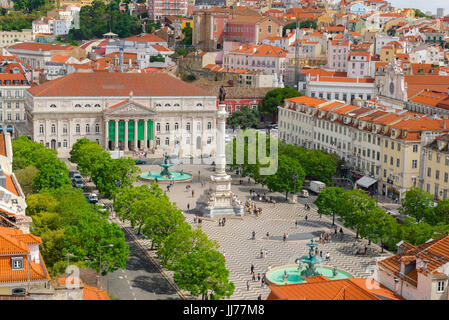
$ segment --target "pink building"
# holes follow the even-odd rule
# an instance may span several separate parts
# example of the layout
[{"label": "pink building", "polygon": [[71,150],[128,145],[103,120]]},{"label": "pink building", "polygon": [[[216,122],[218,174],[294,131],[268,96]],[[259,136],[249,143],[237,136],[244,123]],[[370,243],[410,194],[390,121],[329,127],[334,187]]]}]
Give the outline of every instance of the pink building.
[{"label": "pink building", "polygon": [[252,71],[259,71],[268,74],[276,74],[281,80],[283,77],[287,61],[287,50],[274,46],[262,44],[263,45],[242,45],[239,49],[228,52],[224,57],[223,61],[223,65],[225,68],[240,69],[246,69]]},{"label": "pink building", "polygon": [[148,15],[150,20],[160,20],[167,16],[187,16],[187,0],[148,0]]},{"label": "pink building", "polygon": [[348,67],[347,71],[348,77],[353,78],[357,78],[370,77],[371,72],[370,71],[370,66],[371,56],[370,52],[362,51],[355,51],[349,53],[348,60]]},{"label": "pink building", "polygon": [[349,40],[344,41],[340,40],[330,40],[328,47],[328,68],[338,72],[347,72],[347,62],[350,49],[350,44]]}]

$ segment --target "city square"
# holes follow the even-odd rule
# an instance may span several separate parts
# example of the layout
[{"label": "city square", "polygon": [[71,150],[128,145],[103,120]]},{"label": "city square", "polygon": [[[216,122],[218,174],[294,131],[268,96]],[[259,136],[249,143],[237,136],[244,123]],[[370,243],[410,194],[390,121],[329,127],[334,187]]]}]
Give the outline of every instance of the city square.
[{"label": "city square", "polygon": [[[260,294],[263,300],[268,296],[270,290],[266,284],[263,288],[260,281],[252,281],[250,268],[253,263],[255,275],[265,273],[269,266],[273,267],[290,264],[295,264],[295,260],[307,252],[306,244],[313,238],[316,242],[322,233],[334,233],[331,220],[324,216],[320,217],[313,205],[310,211],[305,210],[304,205],[306,200],[298,197],[299,202],[295,204],[285,202],[285,196],[278,193],[269,193],[267,189],[255,184],[252,179],[248,184],[248,178],[243,178],[233,175],[232,191],[238,195],[239,199],[249,199],[249,190],[253,189],[260,194],[265,193],[271,196],[276,200],[276,204],[255,200],[256,207],[262,208],[262,213],[258,216],[246,214],[242,217],[227,217],[225,226],[218,226],[218,218],[205,218],[198,216],[202,219],[201,227],[210,239],[217,241],[220,247],[218,251],[224,254],[227,267],[230,273],[229,280],[235,284],[235,290],[230,299],[257,299]],[[330,255],[330,261],[325,261],[323,265],[339,268],[349,273],[354,277],[370,277],[369,267],[372,261],[377,257],[390,255],[385,251],[382,255],[380,247],[374,244],[370,245],[366,255],[354,255],[353,243],[356,241],[354,232],[343,227],[344,235],[332,236],[332,242],[318,245],[319,250],[323,252],[323,258],[328,251]],[[180,164],[173,168],[178,171],[182,167],[185,172],[193,174],[193,181],[186,183],[175,183],[166,194],[182,209],[186,219],[193,227],[198,227],[198,223],[194,223],[194,218],[198,213],[194,211],[196,201],[208,186],[208,178],[213,172],[212,165]],[[157,165],[142,165],[141,172],[161,170]],[[150,245],[150,240],[138,240],[149,249]],[[266,257],[260,258],[261,249],[267,252]],[[288,238],[284,243],[283,238],[284,233],[288,233]],[[191,186],[190,192],[186,190],[186,184]],[[247,291],[247,280],[250,280],[250,287]],[[255,231],[255,240],[252,239],[252,231]],[[161,184],[160,187],[165,190],[167,185]],[[243,179],[243,185],[238,182]],[[206,183],[201,186],[201,180]],[[362,240],[365,245],[368,240]],[[294,226],[297,220],[299,225]],[[138,182],[139,185],[146,182]],[[343,226],[339,225],[338,230]]]}]

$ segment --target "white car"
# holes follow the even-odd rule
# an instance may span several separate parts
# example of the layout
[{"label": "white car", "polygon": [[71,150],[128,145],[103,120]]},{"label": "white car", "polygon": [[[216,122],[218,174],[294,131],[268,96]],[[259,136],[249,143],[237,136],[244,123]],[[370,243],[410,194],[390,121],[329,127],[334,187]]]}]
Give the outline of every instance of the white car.
[{"label": "white car", "polygon": [[92,203],[96,204],[98,202],[98,198],[96,194],[92,193],[90,195],[89,193],[88,199],[90,203]]}]

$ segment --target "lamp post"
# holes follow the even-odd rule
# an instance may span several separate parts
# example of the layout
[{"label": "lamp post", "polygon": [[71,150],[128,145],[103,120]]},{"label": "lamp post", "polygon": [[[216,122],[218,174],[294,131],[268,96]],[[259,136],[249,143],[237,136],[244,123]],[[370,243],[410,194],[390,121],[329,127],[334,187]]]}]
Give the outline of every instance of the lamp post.
[{"label": "lamp post", "polygon": [[102,265],[101,252],[101,248],[109,247],[113,247],[115,245],[111,244],[107,244],[109,245],[100,246],[100,263],[99,274],[97,280],[97,286],[100,282],[100,280],[102,269]]},{"label": "lamp post", "polygon": [[293,173],[292,176],[292,178],[294,186],[294,191],[295,189],[294,193],[296,193],[297,182],[298,176],[297,174]]}]

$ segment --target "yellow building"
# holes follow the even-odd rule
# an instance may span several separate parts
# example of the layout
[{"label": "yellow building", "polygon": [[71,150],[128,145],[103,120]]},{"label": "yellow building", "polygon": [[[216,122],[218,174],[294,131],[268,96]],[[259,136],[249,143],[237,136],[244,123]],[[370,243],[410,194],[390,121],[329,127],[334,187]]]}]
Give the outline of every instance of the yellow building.
[{"label": "yellow building", "polygon": [[448,199],[449,179],[449,134],[445,134],[436,138],[429,144],[424,147],[422,181],[421,188],[430,193],[437,199]]},{"label": "yellow building", "polygon": [[193,19],[191,19],[183,17],[177,17],[173,22],[173,26],[175,27],[177,35],[180,30],[181,37],[183,40],[185,36],[184,35],[182,32],[183,29],[189,26],[190,27],[192,28],[193,26]]},{"label": "yellow building", "polygon": [[380,61],[383,62],[389,62],[387,63],[393,62],[396,55],[404,53],[404,50],[402,46],[397,41],[393,41],[386,45],[381,48],[380,57]]},{"label": "yellow building", "polygon": [[408,190],[413,186],[419,186],[420,180],[424,178],[422,172],[422,165],[423,145],[425,144],[427,137],[438,135],[447,130],[444,129],[444,120],[408,119],[384,127],[382,143],[381,180],[381,190],[382,194],[394,199],[402,198],[404,192]]}]

